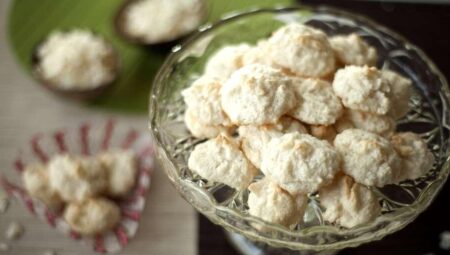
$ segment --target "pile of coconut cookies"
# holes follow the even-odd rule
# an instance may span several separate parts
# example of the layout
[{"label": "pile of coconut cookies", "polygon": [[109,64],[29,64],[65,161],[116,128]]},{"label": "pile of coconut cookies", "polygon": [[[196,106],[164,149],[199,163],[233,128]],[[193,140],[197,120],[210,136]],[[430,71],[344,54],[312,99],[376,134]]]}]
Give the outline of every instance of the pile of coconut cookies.
[{"label": "pile of coconut cookies", "polygon": [[120,222],[121,214],[117,201],[127,196],[135,185],[137,173],[137,161],[133,152],[128,150],[112,150],[92,157],[67,155],[56,155],[46,164],[37,163],[28,165],[25,169],[23,176],[24,186],[30,196],[41,201],[51,210],[57,212],[63,209],[63,218],[73,230],[83,235],[91,235],[100,234],[113,229]]},{"label": "pile of coconut cookies", "polygon": [[323,218],[326,222],[347,228],[371,222],[381,214],[379,199],[370,187],[381,187],[420,177],[432,168],[435,159],[419,135],[409,132],[395,132],[396,121],[406,115],[409,110],[409,99],[412,93],[412,81],[392,71],[376,69],[377,51],[356,34],[328,37],[324,32],[302,24],[292,23],[279,28],[267,39],[261,40],[254,46],[246,44],[232,45],[219,49],[207,62],[203,76],[182,92],[186,106],[185,123],[193,137],[209,139],[196,145],[188,160],[188,167],[204,179],[225,184],[238,190],[249,189],[248,204],[248,213],[269,222],[292,228],[301,222],[308,201],[307,194],[317,193],[321,204],[324,209]]}]

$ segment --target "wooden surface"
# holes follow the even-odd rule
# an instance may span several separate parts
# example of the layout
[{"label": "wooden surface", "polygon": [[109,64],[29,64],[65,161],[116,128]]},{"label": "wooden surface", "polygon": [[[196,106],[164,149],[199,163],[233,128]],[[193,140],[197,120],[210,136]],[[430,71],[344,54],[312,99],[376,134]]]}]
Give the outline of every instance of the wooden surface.
[{"label": "wooden surface", "polygon": [[[119,118],[137,128],[145,129],[147,125],[146,115],[119,115],[86,108],[77,104],[65,102],[49,94],[34,83],[30,78],[23,74],[13,57],[6,42],[5,29],[5,22],[7,14],[8,0],[0,0],[0,164],[2,172],[7,173],[11,170],[11,160],[18,148],[28,140],[32,134],[41,131],[45,132],[62,126],[77,125],[84,120],[103,120],[110,116]],[[137,235],[121,254],[176,254],[191,255],[196,254],[196,218],[194,210],[179,196],[160,170],[156,169],[154,173],[145,211]],[[0,241],[4,241],[4,232],[9,222],[15,219],[25,226],[25,235],[19,240],[10,243],[13,248],[9,251],[0,254],[41,254],[50,249],[56,251],[58,255],[63,254],[95,254],[90,247],[86,247],[52,229],[47,225],[32,216],[18,204],[13,202],[6,214],[0,216]]]}]

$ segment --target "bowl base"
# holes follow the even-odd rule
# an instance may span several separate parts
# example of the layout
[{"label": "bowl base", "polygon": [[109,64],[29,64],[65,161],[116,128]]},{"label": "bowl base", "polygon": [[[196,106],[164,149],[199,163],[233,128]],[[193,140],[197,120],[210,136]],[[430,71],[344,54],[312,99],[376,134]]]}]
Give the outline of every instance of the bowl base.
[{"label": "bowl base", "polygon": [[280,248],[272,247],[264,243],[252,241],[239,234],[234,233],[224,230],[225,234],[227,238],[232,245],[240,254],[245,255],[334,255],[339,252],[336,250],[312,251],[300,251],[292,250],[285,248]]}]

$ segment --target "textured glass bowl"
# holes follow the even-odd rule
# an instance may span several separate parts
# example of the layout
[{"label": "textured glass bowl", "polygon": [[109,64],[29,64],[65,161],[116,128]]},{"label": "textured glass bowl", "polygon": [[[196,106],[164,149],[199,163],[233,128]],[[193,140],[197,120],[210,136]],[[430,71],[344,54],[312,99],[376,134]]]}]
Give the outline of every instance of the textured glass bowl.
[{"label": "textured glass bowl", "polygon": [[[363,17],[326,7],[313,8],[307,7],[293,7],[273,9],[259,9],[231,16],[211,26],[204,27],[182,46],[176,47],[168,58],[154,81],[150,101],[150,126],[156,145],[159,162],[171,181],[187,201],[213,222],[253,240],[264,242],[272,246],[301,250],[318,250],[337,249],[356,246],[363,243],[379,239],[402,228],[412,221],[424,210],[428,207],[446,180],[449,172],[449,144],[448,137],[449,119],[448,104],[450,97],[447,82],[438,69],[422,51],[395,33]],[[309,194],[310,201],[303,222],[293,229],[271,224],[249,215],[247,203],[248,191],[238,192],[222,184],[209,182],[189,170],[187,166],[187,159],[194,146],[202,141],[191,136],[184,126],[183,117],[185,106],[180,92],[202,73],[206,61],[220,46],[245,42],[254,43],[260,39],[268,37],[273,31],[287,22],[301,22],[321,29],[329,35],[346,34],[356,32],[377,49],[379,54],[378,67],[392,69],[414,80],[415,93],[410,102],[412,110],[405,118],[399,121],[397,129],[403,131],[409,130],[422,134],[436,158],[435,166],[426,176],[414,181],[406,181],[398,185],[392,185],[379,189],[374,189],[379,195],[383,214],[373,222],[350,229],[340,228],[322,220],[322,211],[317,194]],[[269,231],[262,232],[255,228],[253,223],[264,224]]]}]

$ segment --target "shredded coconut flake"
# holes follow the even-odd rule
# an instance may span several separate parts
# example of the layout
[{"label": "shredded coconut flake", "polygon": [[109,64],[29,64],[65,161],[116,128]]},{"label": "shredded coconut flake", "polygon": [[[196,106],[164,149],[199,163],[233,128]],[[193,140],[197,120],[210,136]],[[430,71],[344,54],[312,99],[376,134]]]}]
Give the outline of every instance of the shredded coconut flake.
[{"label": "shredded coconut flake", "polygon": [[171,41],[192,31],[200,25],[205,15],[205,4],[204,0],[173,0],[169,1],[153,0],[141,0],[131,4],[125,11],[124,16],[124,28],[126,33],[133,37],[141,39],[148,43],[157,43]]},{"label": "shredded coconut flake", "polygon": [[37,70],[44,80],[49,81],[49,83],[62,89],[75,90],[91,89],[111,82],[115,79],[117,70],[117,58],[111,45],[101,38],[86,30],[77,29],[69,32],[54,32],[49,37],[39,48],[37,54],[39,61]]}]

